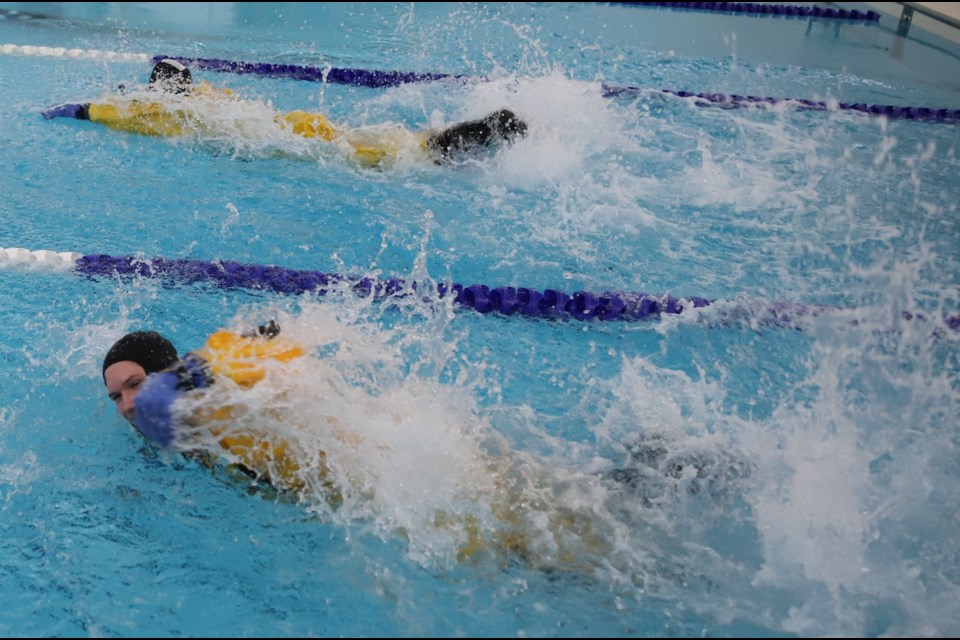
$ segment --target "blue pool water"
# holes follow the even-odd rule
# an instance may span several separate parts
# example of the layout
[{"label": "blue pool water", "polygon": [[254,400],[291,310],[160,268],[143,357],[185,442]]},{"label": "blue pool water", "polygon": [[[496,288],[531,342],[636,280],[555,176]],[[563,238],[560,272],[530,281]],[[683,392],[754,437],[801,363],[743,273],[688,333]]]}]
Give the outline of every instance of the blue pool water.
[{"label": "blue pool water", "polygon": [[[842,111],[704,107],[662,89],[960,109],[960,47],[917,29],[898,41],[893,18],[874,23],[678,11],[599,3],[426,4],[306,3],[0,3],[1,54],[0,247],[239,262],[389,277],[548,289],[666,293],[721,301],[706,308],[642,322],[584,322],[484,315],[433,298],[379,303],[347,294],[298,297],[142,279],[96,277],[0,260],[0,577],[0,634],[23,636],[824,636],[953,636],[960,632],[960,467],[960,336],[941,319],[960,312],[958,125],[895,120]],[[318,354],[291,394],[251,399],[269,410],[260,427],[283,435],[295,421],[358,490],[337,510],[321,499],[277,500],[144,443],[116,414],[103,389],[99,361],[124,331],[154,327],[187,352],[220,327],[245,328],[271,317]],[[464,75],[485,81],[425,83],[377,89],[198,71],[193,75],[253,100],[241,110],[219,114],[207,133],[173,140],[142,137],[39,114],[54,103],[86,101],[147,80],[151,65],[136,54]],[[446,125],[509,106],[529,122],[529,137],[496,155],[453,168],[410,158],[380,172],[354,167],[332,146],[295,139],[270,128],[273,112],[307,108],[354,127],[392,122],[414,129]],[[539,550],[526,559],[493,553],[458,561],[456,527],[443,527],[438,512],[497,531],[497,502],[505,491],[516,499],[516,516]],[[772,301],[837,308],[786,327],[763,322]],[[603,83],[650,89],[616,99],[602,96]],[[52,53],[52,48],[102,52],[89,56]]]}]

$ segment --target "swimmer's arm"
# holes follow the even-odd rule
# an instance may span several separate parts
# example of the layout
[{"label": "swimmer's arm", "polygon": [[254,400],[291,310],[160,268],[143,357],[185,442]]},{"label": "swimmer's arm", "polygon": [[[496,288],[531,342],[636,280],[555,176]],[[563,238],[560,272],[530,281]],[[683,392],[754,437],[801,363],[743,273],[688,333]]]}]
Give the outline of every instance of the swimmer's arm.
[{"label": "swimmer's arm", "polygon": [[[117,108],[108,102],[100,103],[64,103],[52,106],[41,113],[46,119],[63,118],[71,118],[83,120],[90,120],[90,110],[92,106],[96,115],[103,116],[104,111]],[[217,88],[204,80],[193,88],[193,93],[197,95],[228,98],[235,97],[233,91],[227,88]],[[124,86],[120,85],[120,93],[124,94]]]},{"label": "swimmer's arm", "polygon": [[167,110],[157,103],[151,102],[128,101],[117,104],[109,102],[99,103],[79,103],[63,104],[52,107],[41,114],[47,119],[62,118],[72,118],[100,123],[112,129],[145,135],[164,136],[181,136],[189,123],[189,118],[181,112]]},{"label": "swimmer's arm", "polygon": [[178,426],[173,411],[173,403],[185,392],[206,387],[212,384],[213,380],[209,367],[204,360],[192,354],[188,354],[166,370],[148,376],[137,395],[135,402],[134,427],[152,443],[166,448],[173,444]]},{"label": "swimmer's arm", "polygon": [[95,122],[103,122],[107,124],[121,119],[122,115],[116,104],[107,103],[65,103],[49,108],[41,114],[47,119],[62,118],[72,118],[80,120],[91,120]]},{"label": "swimmer's arm", "polygon": [[91,103],[88,108],[88,119],[116,130],[145,135],[171,137],[179,136],[192,126],[189,114],[182,110],[172,110],[157,102],[131,100],[118,102]]}]

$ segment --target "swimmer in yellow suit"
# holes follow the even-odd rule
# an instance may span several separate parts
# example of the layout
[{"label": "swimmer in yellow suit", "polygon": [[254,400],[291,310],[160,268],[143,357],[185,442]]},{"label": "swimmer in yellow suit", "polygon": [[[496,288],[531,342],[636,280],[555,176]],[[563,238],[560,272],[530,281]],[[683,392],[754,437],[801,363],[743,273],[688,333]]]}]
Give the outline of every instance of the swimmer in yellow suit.
[{"label": "swimmer in yellow suit", "polygon": [[[441,130],[411,131],[400,126],[351,129],[335,125],[323,115],[304,111],[294,111],[278,115],[273,119],[277,125],[304,138],[323,140],[337,145],[352,159],[365,167],[381,167],[395,160],[403,153],[420,154],[438,163],[459,161],[526,135],[527,125],[510,110],[500,109],[479,120],[466,122]],[[121,95],[102,102],[58,105],[43,113],[46,118],[69,117],[96,122],[117,130],[153,136],[176,137],[204,128],[199,115],[204,108],[225,100],[238,100],[229,89],[217,89],[206,82],[194,83],[189,69],[176,60],[166,59],[156,63],[147,88],[167,94],[163,101],[147,101]]]},{"label": "swimmer in yellow suit", "polygon": [[[245,335],[223,330],[212,334],[201,349],[179,358],[171,342],[154,332],[133,332],[119,339],[106,354],[102,369],[104,384],[119,413],[153,444],[189,453],[202,462],[212,463],[202,455],[214,455],[241,470],[249,477],[305,503],[322,495],[331,509],[339,509],[350,486],[339,486],[328,466],[325,452],[306,450],[296,439],[295,426],[285,435],[257,428],[274,408],[245,402],[243,396],[257,393],[258,385],[269,378],[275,381],[296,371],[308,356],[300,345],[283,337],[277,324],[272,321]],[[486,454],[479,462],[481,481],[495,498],[489,502],[494,524],[482,524],[469,508],[458,512],[439,510],[432,517],[434,527],[448,531],[457,539],[456,550],[460,561],[487,555],[519,557],[533,566],[545,563],[544,556],[549,554],[551,568],[582,569],[589,559],[606,555],[611,550],[607,525],[569,507],[553,504],[538,480],[526,476],[518,485],[513,481],[518,472],[508,457]],[[345,432],[345,437],[361,437],[336,424],[322,426]],[[176,401],[189,397],[189,401],[174,407]],[[342,474],[339,482],[351,482]]]},{"label": "swimmer in yellow suit", "polygon": [[[250,388],[263,379],[270,361],[286,363],[305,355],[300,347],[278,336],[280,330],[275,323],[268,323],[249,336],[221,330],[211,335],[202,349],[179,359],[172,344],[156,332],[136,332],[128,334],[115,343],[103,361],[103,377],[109,396],[115,403],[119,412],[151,442],[161,446],[172,446],[179,425],[172,408],[173,402],[186,392],[211,386],[216,379],[229,380],[241,388]],[[299,465],[290,453],[288,444],[284,441],[272,442],[247,434],[226,434],[226,429],[216,426],[232,419],[233,407],[221,407],[205,415],[191,417],[186,424],[203,421],[229,458],[249,475],[292,492],[303,489]]]}]

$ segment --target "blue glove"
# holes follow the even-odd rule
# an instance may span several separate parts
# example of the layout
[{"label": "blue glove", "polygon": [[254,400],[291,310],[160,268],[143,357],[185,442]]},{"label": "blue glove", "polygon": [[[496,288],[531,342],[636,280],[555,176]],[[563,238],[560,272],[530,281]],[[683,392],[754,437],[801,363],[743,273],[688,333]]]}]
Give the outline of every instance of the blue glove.
[{"label": "blue glove", "polygon": [[175,426],[172,413],[172,405],[182,392],[178,387],[179,379],[177,373],[168,370],[151,375],[145,380],[135,399],[135,415],[134,422],[136,427],[150,442],[160,446],[167,447],[174,441]]},{"label": "blue glove", "polygon": [[183,391],[205,388],[213,383],[213,377],[208,363],[202,358],[193,353],[188,353],[175,365],[169,369],[177,374],[178,378],[177,389]]},{"label": "blue glove", "polygon": [[172,411],[173,402],[184,392],[207,387],[214,381],[207,362],[195,354],[189,353],[176,363],[167,369],[149,376],[138,393],[135,402],[135,426],[150,442],[165,447],[173,443],[176,427]]},{"label": "blue glove", "polygon": [[89,103],[83,104],[63,104],[55,106],[43,112],[43,116],[47,119],[51,119],[61,117],[73,118],[83,120],[89,120]]}]

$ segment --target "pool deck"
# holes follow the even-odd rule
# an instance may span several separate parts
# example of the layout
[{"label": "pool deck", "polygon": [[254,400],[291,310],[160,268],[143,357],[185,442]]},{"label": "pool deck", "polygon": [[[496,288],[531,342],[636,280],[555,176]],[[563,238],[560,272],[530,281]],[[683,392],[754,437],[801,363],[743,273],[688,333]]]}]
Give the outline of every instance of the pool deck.
[{"label": "pool deck", "polygon": [[[910,6],[915,8],[911,26],[919,27],[955,42],[960,42],[960,2],[911,2],[907,3],[877,2],[866,2],[867,6],[876,11],[899,19],[905,6]],[[926,10],[944,17],[947,22],[933,18],[920,12],[922,10]],[[951,20],[953,25],[949,24]]]},{"label": "pool deck", "polygon": [[940,13],[957,20],[960,20],[960,2],[918,2],[913,4],[921,6],[933,11]]}]

